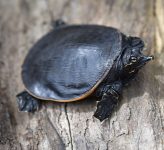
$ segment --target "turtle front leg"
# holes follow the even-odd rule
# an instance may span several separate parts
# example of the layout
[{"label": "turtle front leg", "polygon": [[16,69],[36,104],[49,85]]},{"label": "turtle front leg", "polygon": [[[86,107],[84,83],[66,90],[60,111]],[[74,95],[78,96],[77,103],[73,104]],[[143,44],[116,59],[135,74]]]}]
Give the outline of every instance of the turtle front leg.
[{"label": "turtle front leg", "polygon": [[116,107],[119,101],[120,96],[122,91],[122,83],[121,81],[118,81],[114,82],[114,83],[110,85],[106,85],[105,90],[103,92],[102,99],[98,102],[96,112],[94,113],[94,117],[98,118],[101,122],[102,121],[107,118],[110,117],[113,111]]},{"label": "turtle front leg", "polygon": [[17,98],[18,107],[20,111],[30,112],[34,112],[39,109],[40,104],[40,100],[37,99],[33,97],[29,94],[27,93],[29,92],[24,91],[20,93],[16,96]]}]

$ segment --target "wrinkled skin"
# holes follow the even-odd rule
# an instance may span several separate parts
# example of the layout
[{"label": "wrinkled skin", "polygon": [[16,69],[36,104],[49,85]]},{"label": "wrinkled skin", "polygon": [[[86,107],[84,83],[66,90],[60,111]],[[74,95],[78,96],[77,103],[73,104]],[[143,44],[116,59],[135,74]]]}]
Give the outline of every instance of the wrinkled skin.
[{"label": "wrinkled skin", "polygon": [[[123,42],[122,47],[122,51],[121,55],[117,58],[112,68],[107,76],[102,82],[97,89],[93,94],[95,96],[99,98],[100,100],[97,105],[97,109],[94,115],[97,118],[101,121],[102,121],[110,117],[112,113],[118,104],[120,100],[120,97],[122,92],[122,88],[130,81],[135,77],[139,70],[140,69],[149,61],[153,59],[153,57],[151,56],[146,56],[142,54],[142,49],[144,48],[144,44],[142,40],[140,38],[136,37],[128,37],[123,34],[122,35]],[[28,92],[25,91],[17,95],[17,99],[18,107],[20,111],[33,112],[37,110],[38,110],[40,104],[40,100],[30,95]],[[56,28],[67,25],[61,20],[57,20],[59,21],[53,23],[53,26]]]},{"label": "wrinkled skin", "polygon": [[[142,54],[142,49],[144,48],[144,44],[143,42],[140,38],[136,37],[125,37],[123,48],[124,49],[122,55],[117,60],[116,65],[114,65],[112,72],[115,72],[114,78],[108,81],[110,82],[103,85],[100,88],[102,89],[98,89],[96,94],[102,97],[101,101],[98,103],[96,112],[95,112],[94,116],[100,120],[101,121],[102,121],[110,116],[117,105],[120,99],[120,96],[122,91],[122,87],[124,86],[131,80],[135,77],[139,70],[140,69],[149,61],[153,59],[153,56],[146,56]],[[110,79],[110,75],[109,73],[109,77]]]}]

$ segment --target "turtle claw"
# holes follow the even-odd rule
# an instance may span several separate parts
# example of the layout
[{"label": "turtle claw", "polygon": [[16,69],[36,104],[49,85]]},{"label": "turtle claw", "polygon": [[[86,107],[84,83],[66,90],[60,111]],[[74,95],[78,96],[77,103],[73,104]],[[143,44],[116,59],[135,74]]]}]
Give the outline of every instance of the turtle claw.
[{"label": "turtle claw", "polygon": [[38,110],[39,108],[39,104],[40,106],[39,100],[35,99],[35,98],[28,94],[29,93],[25,91],[21,93],[16,96],[17,98],[17,100],[19,111],[32,112],[34,112]]},{"label": "turtle claw", "polygon": [[114,106],[115,105],[113,105],[108,101],[100,101],[97,106],[97,109],[95,113],[94,112],[94,117],[95,117],[101,121],[101,122],[106,119],[110,117],[112,113]]}]

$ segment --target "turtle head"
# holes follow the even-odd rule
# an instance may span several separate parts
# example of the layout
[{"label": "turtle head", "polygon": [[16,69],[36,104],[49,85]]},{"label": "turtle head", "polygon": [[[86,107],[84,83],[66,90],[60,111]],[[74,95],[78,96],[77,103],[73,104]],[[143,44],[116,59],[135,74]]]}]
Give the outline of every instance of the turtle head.
[{"label": "turtle head", "polygon": [[145,56],[142,52],[144,47],[144,43],[140,38],[136,37],[128,37],[128,41],[122,57],[123,68],[123,72],[124,76],[126,75],[130,76],[136,74],[140,68],[141,68],[148,62],[154,58],[153,56]]}]

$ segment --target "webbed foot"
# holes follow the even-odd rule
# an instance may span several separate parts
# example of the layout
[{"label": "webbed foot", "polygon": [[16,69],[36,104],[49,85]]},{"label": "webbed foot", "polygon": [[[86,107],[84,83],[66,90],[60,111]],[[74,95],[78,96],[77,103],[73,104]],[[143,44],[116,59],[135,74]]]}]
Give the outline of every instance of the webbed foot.
[{"label": "webbed foot", "polygon": [[122,83],[121,81],[118,81],[114,82],[114,83],[110,85],[106,85],[105,90],[104,90],[102,98],[100,102],[98,102],[96,112],[94,113],[94,117],[95,117],[101,121],[105,120],[106,119],[112,115],[112,113],[116,107],[119,101],[119,99],[122,89]]},{"label": "webbed foot", "polygon": [[18,107],[20,111],[30,112],[34,112],[38,110],[39,110],[40,102],[39,100],[31,96],[28,92],[24,91],[20,93],[16,96],[17,98]]},{"label": "webbed foot", "polygon": [[66,24],[63,20],[59,19],[58,19],[54,21],[51,22],[53,23],[51,23],[53,28],[56,29],[60,27],[66,26]]},{"label": "webbed foot", "polygon": [[94,114],[94,118],[95,117],[101,121],[101,122],[106,119],[110,117],[112,115],[113,111],[116,106],[116,105],[112,100],[111,102],[108,98],[108,100],[103,100],[99,102],[98,103],[96,111]]}]

